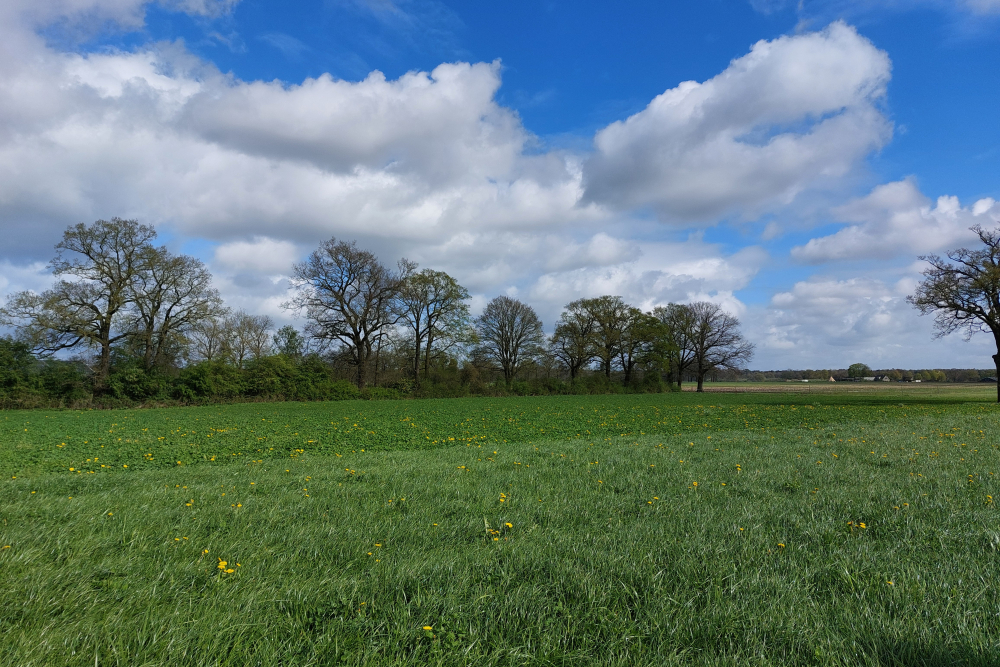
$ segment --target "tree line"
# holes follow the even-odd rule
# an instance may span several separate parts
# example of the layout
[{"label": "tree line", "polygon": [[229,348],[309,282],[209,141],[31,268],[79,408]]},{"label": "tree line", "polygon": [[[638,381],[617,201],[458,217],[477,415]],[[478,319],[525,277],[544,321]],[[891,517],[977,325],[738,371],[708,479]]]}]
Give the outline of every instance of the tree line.
[{"label": "tree line", "polygon": [[68,227],[49,266],[57,281],[46,291],[11,293],[0,313],[0,321],[15,332],[0,341],[0,392],[66,400],[90,395],[97,398],[199,400],[250,397],[333,398],[378,394],[546,393],[677,389],[690,377],[701,391],[708,373],[745,367],[754,350],[739,332],[739,320],[712,303],[672,304],[645,312],[612,295],[574,301],[565,307],[550,337],[532,306],[507,295],[493,298],[478,317],[471,317],[469,292],[447,273],[419,266],[403,258],[392,268],[352,241],[329,239],[292,269],[290,292],[283,308],[305,320],[301,330],[287,325],[276,330],[272,318],[226,308],[203,261],[156,246],[156,229],[136,221],[116,218]]}]

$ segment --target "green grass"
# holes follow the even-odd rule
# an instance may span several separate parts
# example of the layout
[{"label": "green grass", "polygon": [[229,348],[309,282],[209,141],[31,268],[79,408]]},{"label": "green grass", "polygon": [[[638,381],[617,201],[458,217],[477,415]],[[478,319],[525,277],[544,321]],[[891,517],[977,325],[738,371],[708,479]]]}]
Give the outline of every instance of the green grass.
[{"label": "green grass", "polygon": [[998,497],[1000,415],[986,392],[852,395],[679,395],[264,405],[118,412],[7,412],[0,419],[0,516],[0,627],[4,631],[0,665],[374,665],[407,664],[480,665],[994,665],[1000,652],[1000,516],[989,496]]}]

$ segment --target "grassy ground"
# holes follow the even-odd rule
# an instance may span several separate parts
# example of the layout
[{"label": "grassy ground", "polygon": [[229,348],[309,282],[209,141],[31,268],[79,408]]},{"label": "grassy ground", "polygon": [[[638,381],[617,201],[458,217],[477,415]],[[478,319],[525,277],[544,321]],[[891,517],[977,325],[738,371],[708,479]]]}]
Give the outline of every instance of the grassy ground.
[{"label": "grassy ground", "polygon": [[0,589],[1,665],[307,665],[311,664],[576,665],[896,665],[995,664],[1000,651],[1000,522],[992,497],[998,495],[997,409],[989,391],[831,395],[680,395],[265,405],[125,412],[11,412],[0,415]]}]

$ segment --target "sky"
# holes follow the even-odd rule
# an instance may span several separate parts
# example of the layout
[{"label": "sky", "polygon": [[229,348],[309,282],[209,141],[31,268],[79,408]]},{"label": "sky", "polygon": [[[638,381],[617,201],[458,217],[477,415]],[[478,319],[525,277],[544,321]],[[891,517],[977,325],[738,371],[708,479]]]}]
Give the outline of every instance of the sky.
[{"label": "sky", "polygon": [[491,3],[432,0],[47,0],[5,0],[0,9],[0,297],[21,289],[42,290],[53,280],[46,266],[67,226],[116,216],[153,224],[162,244],[204,260],[229,305],[301,326],[284,308],[291,267],[328,238],[355,240],[390,266],[402,257],[451,274],[472,292],[474,312],[502,293],[532,304],[550,331],[566,302],[612,293],[645,310],[671,302],[713,301],[736,315],[756,349],[752,369],[843,368],[860,361],[874,368],[991,367],[995,344],[988,336],[934,338],[932,317],[921,317],[907,302],[925,267],[918,257],[974,244],[971,225],[995,227],[1000,216],[1000,0],[721,0],[606,3],[589,0]]}]

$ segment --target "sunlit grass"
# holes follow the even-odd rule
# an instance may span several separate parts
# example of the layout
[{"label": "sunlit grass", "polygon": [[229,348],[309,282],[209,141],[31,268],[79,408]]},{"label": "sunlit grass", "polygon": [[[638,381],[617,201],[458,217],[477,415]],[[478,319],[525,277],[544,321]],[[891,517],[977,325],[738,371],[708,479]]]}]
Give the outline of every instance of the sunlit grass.
[{"label": "sunlit grass", "polygon": [[[47,450],[0,483],[0,620],[4,633],[0,664],[21,665],[529,664],[604,665],[725,664],[893,665],[994,664],[1000,639],[1000,523],[995,504],[1000,463],[996,442],[997,414],[989,404],[885,404],[876,402],[802,406],[768,400],[662,397],[624,397],[618,403],[559,400],[370,404],[369,419],[429,418],[435,406],[449,406],[448,416],[433,423],[439,441],[458,415],[482,420],[489,408],[499,429],[487,442],[392,450],[387,442],[369,448],[360,429],[351,448],[283,441],[282,449],[210,462],[208,455],[177,465],[139,460],[91,474],[54,465]],[[619,415],[615,430],[629,418],[659,408],[659,421],[682,420],[654,434],[577,436],[554,419],[555,438],[538,435],[547,414],[595,412]],[[324,405],[213,408],[212,416],[234,422],[261,408],[307,424]],[[162,419],[205,412],[129,412],[138,432]],[[4,445],[3,465],[16,465],[18,454],[34,440]],[[532,426],[531,442],[502,436]],[[327,414],[366,407],[325,404]],[[111,414],[86,414],[95,426]],[[50,451],[61,457],[74,443]],[[56,421],[75,413],[51,413]]]}]

